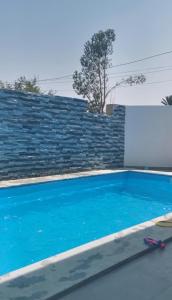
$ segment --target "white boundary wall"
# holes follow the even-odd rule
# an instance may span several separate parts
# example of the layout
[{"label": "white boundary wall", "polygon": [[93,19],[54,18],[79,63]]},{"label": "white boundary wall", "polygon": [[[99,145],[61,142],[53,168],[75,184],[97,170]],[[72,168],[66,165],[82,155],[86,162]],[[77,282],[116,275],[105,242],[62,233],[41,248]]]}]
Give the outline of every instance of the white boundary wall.
[{"label": "white boundary wall", "polygon": [[125,149],[124,164],[125,166],[152,167],[172,167],[172,106],[126,106],[125,133]]}]

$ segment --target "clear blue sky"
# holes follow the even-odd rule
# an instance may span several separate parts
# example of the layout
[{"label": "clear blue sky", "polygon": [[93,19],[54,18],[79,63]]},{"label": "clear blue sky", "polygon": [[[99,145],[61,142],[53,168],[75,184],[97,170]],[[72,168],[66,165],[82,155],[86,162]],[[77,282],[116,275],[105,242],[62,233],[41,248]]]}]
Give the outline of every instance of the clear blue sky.
[{"label": "clear blue sky", "polygon": [[[94,33],[101,29],[113,28],[116,33],[116,40],[114,44],[114,53],[112,57],[112,63],[116,64],[140,58],[165,51],[172,50],[172,28],[171,24],[172,8],[172,0],[104,0],[6,0],[0,0],[0,79],[4,81],[12,81],[23,74],[30,78],[34,75],[39,76],[39,79],[59,76],[73,73],[74,70],[80,68],[79,60],[83,49],[83,45],[91,36]],[[119,88],[112,94],[110,100],[118,103],[131,104],[160,104],[161,98],[172,93],[172,53],[155,59],[115,69],[110,70],[111,73],[128,71],[143,70],[149,68],[154,68],[168,65],[170,70],[147,74],[147,83],[170,80],[169,82],[154,84],[147,84],[143,86]],[[52,88],[56,90],[59,95],[75,96],[70,79],[51,83],[45,83],[41,85],[44,90]],[[117,78],[111,76],[110,85],[124,76],[116,73]]]}]

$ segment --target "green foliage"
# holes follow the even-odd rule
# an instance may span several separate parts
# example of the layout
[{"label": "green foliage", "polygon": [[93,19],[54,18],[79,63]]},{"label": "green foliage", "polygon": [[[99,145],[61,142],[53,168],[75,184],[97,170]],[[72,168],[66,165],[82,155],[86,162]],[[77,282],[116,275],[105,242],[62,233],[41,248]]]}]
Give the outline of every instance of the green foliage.
[{"label": "green foliage", "polygon": [[49,96],[55,96],[56,92],[55,90],[51,89],[47,92],[48,97]]},{"label": "green foliage", "polygon": [[0,79],[0,89],[12,89],[13,85],[12,87],[12,84],[6,82],[2,82]]},{"label": "green foliage", "polygon": [[91,40],[86,42],[84,49],[84,53],[80,59],[81,67],[82,67],[81,72],[75,71],[73,75],[73,81],[74,79],[73,87],[77,94],[81,95],[89,100],[89,105],[90,111],[102,113],[104,108],[107,89],[107,83],[108,79],[106,70],[110,65],[110,60],[109,56],[113,53],[113,43],[115,40],[115,34],[113,29],[109,29],[105,31],[100,31],[92,36]]},{"label": "green foliage", "polygon": [[17,79],[14,83],[14,89],[16,90],[35,93],[40,93],[40,88],[37,84],[37,80],[35,76],[33,79],[28,80],[25,76],[21,76],[21,77]]},{"label": "green foliage", "polygon": [[142,84],[146,81],[146,77],[142,74],[138,74],[140,75],[129,76],[129,77],[125,79],[120,79],[122,80],[118,82],[113,86],[109,89],[106,95],[106,97],[108,96],[111,91],[120,86],[125,85],[131,85],[129,86],[135,85]]},{"label": "green foliage", "polygon": [[142,84],[146,81],[146,77],[142,74],[138,74],[140,75],[130,76],[126,79],[124,80],[125,84],[127,84],[131,86],[134,84],[135,85]]},{"label": "green foliage", "polygon": [[33,79],[28,80],[25,76],[21,76],[12,84],[5,82],[0,81],[0,88],[4,89],[8,89],[20,91],[36,93],[41,93],[40,87],[37,84],[37,80],[35,76]]},{"label": "green foliage", "polygon": [[105,31],[100,31],[92,36],[91,40],[86,42],[84,49],[84,53],[80,59],[81,67],[81,72],[75,71],[73,75],[73,87],[75,91],[78,95],[81,95],[89,100],[89,111],[94,112],[103,113],[106,99],[111,91],[117,87],[123,84],[127,85],[140,84],[144,83],[147,80],[143,74],[131,76],[116,83],[109,89],[107,88],[108,78],[107,70],[111,65],[110,55],[112,55],[113,51],[113,43],[115,40],[115,34],[113,29],[109,29]]},{"label": "green foliage", "polygon": [[165,97],[164,99],[163,97],[161,103],[165,105],[172,105],[172,95],[168,96]]}]

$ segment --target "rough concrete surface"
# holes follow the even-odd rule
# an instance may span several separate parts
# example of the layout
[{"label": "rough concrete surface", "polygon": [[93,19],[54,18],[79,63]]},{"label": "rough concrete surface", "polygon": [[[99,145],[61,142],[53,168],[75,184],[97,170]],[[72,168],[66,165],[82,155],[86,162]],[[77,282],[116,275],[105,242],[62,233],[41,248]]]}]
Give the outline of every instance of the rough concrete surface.
[{"label": "rough concrete surface", "polygon": [[118,269],[98,278],[87,284],[86,284],[60,299],[67,300],[128,300],[168,300],[172,299],[172,242],[167,244],[167,245],[165,250],[156,250],[151,253],[145,255],[123,266]]}]

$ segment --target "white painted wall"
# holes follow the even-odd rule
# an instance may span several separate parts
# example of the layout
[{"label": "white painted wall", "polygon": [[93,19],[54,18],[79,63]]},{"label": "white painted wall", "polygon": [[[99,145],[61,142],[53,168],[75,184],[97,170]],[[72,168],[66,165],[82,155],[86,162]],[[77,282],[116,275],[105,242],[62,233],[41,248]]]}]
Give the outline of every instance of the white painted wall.
[{"label": "white painted wall", "polygon": [[172,167],[172,106],[127,106],[126,109],[125,132],[125,155],[124,162],[125,166],[163,167]]}]

